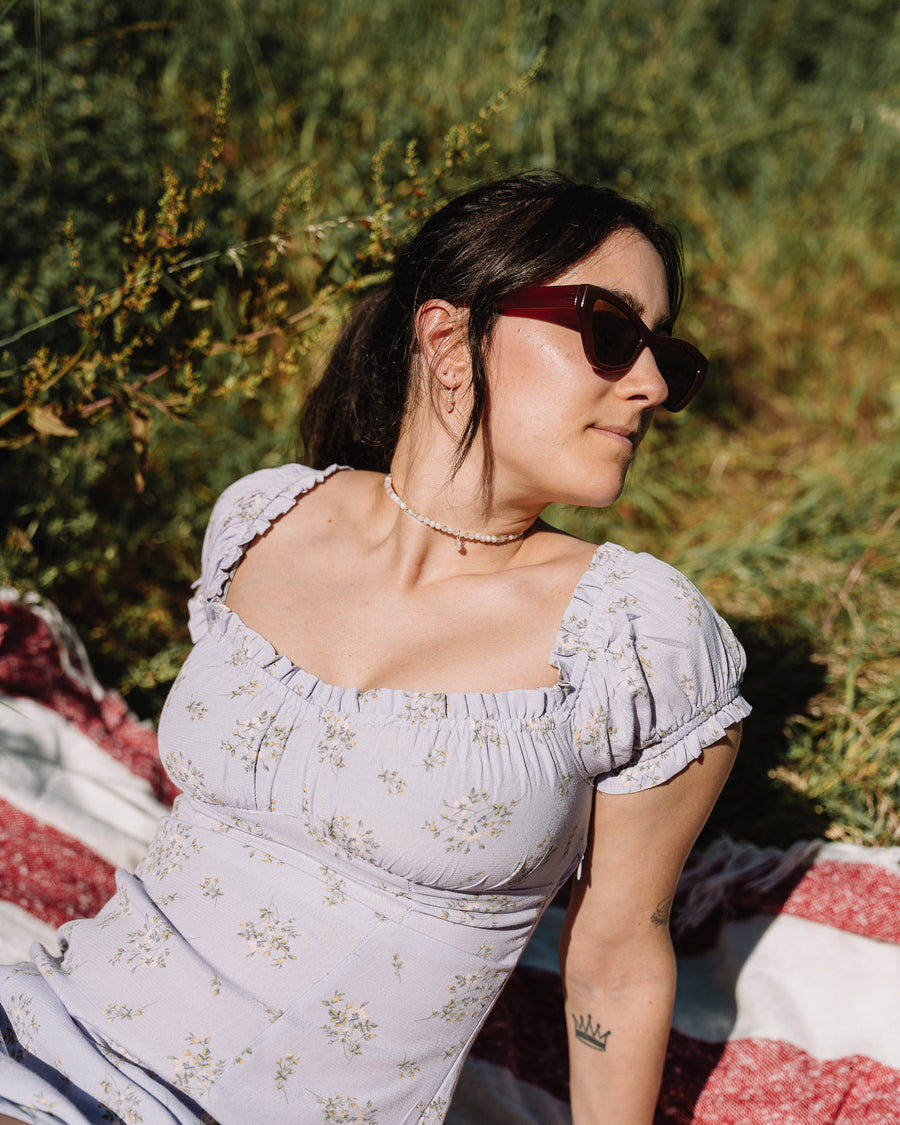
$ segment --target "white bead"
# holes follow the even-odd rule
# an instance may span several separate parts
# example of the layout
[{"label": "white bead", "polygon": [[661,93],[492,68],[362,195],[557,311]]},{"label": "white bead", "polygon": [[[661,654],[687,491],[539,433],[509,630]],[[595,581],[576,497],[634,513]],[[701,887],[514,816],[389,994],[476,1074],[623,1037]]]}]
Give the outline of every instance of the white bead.
[{"label": "white bead", "polygon": [[457,548],[462,552],[463,546],[463,540],[490,544],[511,542],[524,538],[525,532],[507,534],[503,535],[493,535],[486,533],[467,533],[463,531],[454,529],[415,512],[398,496],[392,487],[392,478],[389,473],[384,480],[384,486],[390,498],[400,509],[425,526],[453,537],[456,541]]}]

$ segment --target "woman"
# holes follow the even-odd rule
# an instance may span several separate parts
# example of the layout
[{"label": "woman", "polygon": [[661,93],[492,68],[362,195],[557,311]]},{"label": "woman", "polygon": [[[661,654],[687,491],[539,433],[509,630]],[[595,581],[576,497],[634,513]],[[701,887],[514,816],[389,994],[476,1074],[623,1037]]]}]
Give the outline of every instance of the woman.
[{"label": "woman", "polygon": [[195,644],[160,719],[160,752],[183,794],[133,878],[120,874],[119,892],[96,919],[68,926],[66,953],[0,972],[4,1058],[0,1057],[0,1109],[31,1122],[304,1122],[427,1123],[443,1121],[466,1052],[548,901],[571,874],[577,874],[561,948],[575,1124],[647,1125],[653,1117],[673,1001],[674,967],[667,911],[682,865],[731,768],[746,707],[737,692],[744,658],[730,631],[686,579],[653,558],[563,535],[539,520],[549,502],[603,507],[614,502],[656,407],[681,408],[701,384],[706,361],[689,345],[669,338],[682,291],[678,242],[641,207],[614,194],[538,172],[475,189],[435,214],[398,259],[392,280],[355,312],[306,411],[304,429],[311,465],[261,471],[227,489],[212,516],[190,619]]}]

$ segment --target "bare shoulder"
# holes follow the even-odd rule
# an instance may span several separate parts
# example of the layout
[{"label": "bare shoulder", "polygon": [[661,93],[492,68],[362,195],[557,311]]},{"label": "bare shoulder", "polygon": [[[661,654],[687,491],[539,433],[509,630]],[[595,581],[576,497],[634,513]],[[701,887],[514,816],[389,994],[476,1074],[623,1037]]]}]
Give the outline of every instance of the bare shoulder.
[{"label": "bare shoulder", "polygon": [[526,582],[533,585],[536,591],[545,594],[571,592],[588,569],[598,548],[597,544],[576,537],[553,527],[540,519],[535,526],[529,545],[531,551],[519,560]]},{"label": "bare shoulder", "polygon": [[[330,540],[365,520],[367,508],[371,508],[374,482],[382,479],[373,473],[342,470],[332,474],[298,497],[297,501],[286,513],[275,520],[267,530],[253,545],[254,553],[265,556],[271,549],[290,550],[301,542],[306,550],[324,540]],[[258,548],[263,544],[267,545],[262,551]]]}]

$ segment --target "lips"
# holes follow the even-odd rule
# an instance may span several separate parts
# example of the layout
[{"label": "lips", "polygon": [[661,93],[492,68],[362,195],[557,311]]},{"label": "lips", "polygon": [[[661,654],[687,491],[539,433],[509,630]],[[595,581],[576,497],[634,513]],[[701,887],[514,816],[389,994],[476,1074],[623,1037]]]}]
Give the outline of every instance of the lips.
[{"label": "lips", "polygon": [[639,431],[631,428],[625,427],[602,425],[599,425],[590,427],[599,433],[610,437],[628,445],[631,449],[635,448],[639,440]]}]

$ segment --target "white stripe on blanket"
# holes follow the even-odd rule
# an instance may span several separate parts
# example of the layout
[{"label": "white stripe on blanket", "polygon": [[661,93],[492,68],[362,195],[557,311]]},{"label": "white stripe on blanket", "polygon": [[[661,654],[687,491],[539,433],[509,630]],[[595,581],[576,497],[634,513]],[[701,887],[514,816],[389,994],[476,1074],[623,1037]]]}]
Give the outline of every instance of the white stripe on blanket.
[{"label": "white stripe on blanket", "polygon": [[[783,914],[773,919],[758,917],[726,925],[715,955],[719,966],[726,965],[741,969],[732,986],[737,1004],[737,1017],[728,1039],[775,1039],[791,1043],[821,1061],[859,1054],[900,1070],[900,1021],[897,1014],[900,995],[900,958],[897,946]],[[674,1025],[687,1034],[703,1037],[690,1020],[682,1023],[683,1003]],[[679,972],[683,980],[691,957],[679,961]],[[710,1006],[709,990],[705,990],[705,1006]]]},{"label": "white stripe on blanket", "polygon": [[40,942],[53,954],[57,954],[59,947],[54,928],[42,922],[14,904],[0,900],[0,964],[15,963],[25,958],[31,945],[35,942]]},{"label": "white stripe on blanket", "polygon": [[147,783],[133,774],[72,725],[47,708],[29,699],[0,697],[0,796],[26,813],[79,840],[112,865],[132,869],[143,854],[159,820],[168,810],[154,798]]}]

